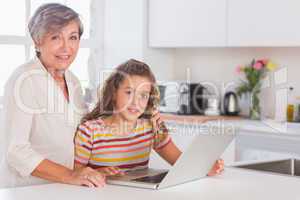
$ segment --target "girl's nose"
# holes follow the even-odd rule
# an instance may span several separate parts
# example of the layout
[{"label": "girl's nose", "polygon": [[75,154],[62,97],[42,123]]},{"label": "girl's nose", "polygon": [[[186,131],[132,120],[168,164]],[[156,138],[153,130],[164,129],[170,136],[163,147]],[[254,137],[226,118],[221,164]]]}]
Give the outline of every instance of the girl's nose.
[{"label": "girl's nose", "polygon": [[139,101],[138,96],[139,95],[134,95],[132,101],[132,105],[135,106],[137,105]]},{"label": "girl's nose", "polygon": [[141,102],[141,95],[139,93],[135,92],[135,93],[132,100],[132,105],[137,106],[141,106],[139,105]]}]

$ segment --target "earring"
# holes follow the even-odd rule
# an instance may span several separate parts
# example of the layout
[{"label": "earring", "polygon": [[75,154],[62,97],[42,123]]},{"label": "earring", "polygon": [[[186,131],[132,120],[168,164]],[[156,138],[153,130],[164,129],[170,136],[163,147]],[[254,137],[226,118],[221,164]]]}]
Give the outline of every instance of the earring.
[{"label": "earring", "polygon": [[36,56],[39,57],[40,57],[41,53],[39,48],[37,47],[35,47]]}]

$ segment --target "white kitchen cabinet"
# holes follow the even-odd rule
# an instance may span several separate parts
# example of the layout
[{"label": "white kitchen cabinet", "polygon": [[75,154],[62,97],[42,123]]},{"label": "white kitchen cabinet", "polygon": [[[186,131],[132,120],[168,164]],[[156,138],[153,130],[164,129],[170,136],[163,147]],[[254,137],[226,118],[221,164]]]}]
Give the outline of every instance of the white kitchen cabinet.
[{"label": "white kitchen cabinet", "polygon": [[300,28],[299,24],[300,20],[300,1],[294,0],[228,0],[228,46],[238,47],[245,46],[300,46]]},{"label": "white kitchen cabinet", "polygon": [[150,47],[205,47],[226,46],[226,0],[149,0],[148,20],[149,24],[148,29],[149,33],[148,38]]},{"label": "white kitchen cabinet", "polygon": [[300,20],[300,1],[294,0],[200,0],[149,0],[148,21],[148,40],[150,47],[232,47],[287,47],[300,46],[300,26],[298,25]]}]

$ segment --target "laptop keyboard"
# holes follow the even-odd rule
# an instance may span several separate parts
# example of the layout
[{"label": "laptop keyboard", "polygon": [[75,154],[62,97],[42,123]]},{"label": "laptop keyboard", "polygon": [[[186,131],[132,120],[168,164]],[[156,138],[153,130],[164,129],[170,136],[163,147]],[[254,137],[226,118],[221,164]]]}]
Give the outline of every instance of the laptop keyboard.
[{"label": "laptop keyboard", "polygon": [[156,184],[161,182],[167,174],[169,172],[165,172],[152,176],[147,176],[139,178],[133,179],[133,181],[139,182],[152,183]]}]

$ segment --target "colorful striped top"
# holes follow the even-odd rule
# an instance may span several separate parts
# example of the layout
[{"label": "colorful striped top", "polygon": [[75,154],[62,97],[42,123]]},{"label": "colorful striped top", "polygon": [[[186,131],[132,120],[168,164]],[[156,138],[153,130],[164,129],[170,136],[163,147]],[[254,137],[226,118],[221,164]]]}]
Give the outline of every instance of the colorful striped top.
[{"label": "colorful striped top", "polygon": [[88,121],[78,127],[75,137],[75,162],[94,168],[110,166],[118,167],[123,171],[141,169],[148,168],[149,157],[152,147],[155,151],[161,149],[171,141],[166,128],[161,128],[155,135],[151,121],[148,119],[138,119],[136,126],[131,133],[124,135],[116,135],[112,134],[111,127],[107,126],[101,118]]}]

